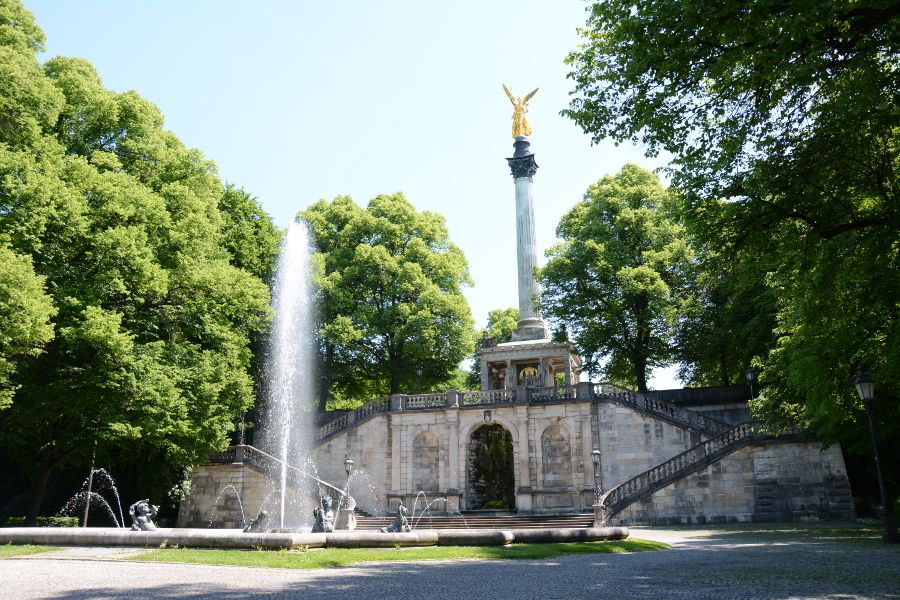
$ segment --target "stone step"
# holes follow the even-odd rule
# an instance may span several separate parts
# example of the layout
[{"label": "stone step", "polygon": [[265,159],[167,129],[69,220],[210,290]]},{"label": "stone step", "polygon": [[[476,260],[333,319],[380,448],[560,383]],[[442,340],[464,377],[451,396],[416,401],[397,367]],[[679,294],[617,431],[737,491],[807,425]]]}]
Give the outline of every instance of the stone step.
[{"label": "stone step", "polygon": [[[535,529],[540,528],[563,529],[591,527],[593,523],[593,514],[579,514],[577,515],[509,515],[505,516],[457,515],[444,515],[416,517],[410,519],[411,524],[420,529],[473,529],[477,528],[492,529]],[[393,521],[393,517],[357,517],[357,529],[372,530],[388,527]]]}]

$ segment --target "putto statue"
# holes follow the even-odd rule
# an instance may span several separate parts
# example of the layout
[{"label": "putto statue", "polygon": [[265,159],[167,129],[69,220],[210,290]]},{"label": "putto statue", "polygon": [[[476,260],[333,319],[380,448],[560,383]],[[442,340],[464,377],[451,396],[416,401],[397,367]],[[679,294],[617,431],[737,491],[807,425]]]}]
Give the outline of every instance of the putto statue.
[{"label": "putto statue", "polygon": [[314,508],[313,513],[315,521],[311,533],[330,533],[334,531],[334,513],[332,509],[332,500],[330,496],[326,495],[321,498],[321,507]]},{"label": "putto statue", "polygon": [[407,518],[408,511],[401,501],[398,505],[397,515],[392,523],[389,527],[383,528],[380,531],[384,533],[407,532],[412,531]]},{"label": "putto statue", "polygon": [[259,532],[265,531],[268,525],[268,512],[262,509],[261,508],[256,516],[243,530],[244,533]]},{"label": "putto statue", "polygon": [[506,84],[502,84],[504,90],[514,107],[512,131],[512,137],[515,138],[519,136],[530,136],[533,130],[525,117],[528,101],[538,92],[538,87],[524,97],[516,98]]},{"label": "putto statue", "polygon": [[149,499],[144,499],[136,502],[129,507],[129,513],[132,519],[131,531],[155,531],[157,528],[153,521],[158,512],[158,506],[154,506],[149,503]]}]

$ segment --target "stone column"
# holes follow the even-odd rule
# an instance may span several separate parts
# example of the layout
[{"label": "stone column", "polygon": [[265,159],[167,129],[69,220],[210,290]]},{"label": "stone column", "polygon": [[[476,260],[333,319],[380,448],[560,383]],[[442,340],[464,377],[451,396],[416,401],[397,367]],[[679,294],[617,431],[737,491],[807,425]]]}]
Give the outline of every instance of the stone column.
[{"label": "stone column", "polygon": [[534,302],[540,292],[534,276],[534,270],[537,265],[532,190],[533,177],[538,167],[526,136],[518,136],[514,143],[515,151],[513,157],[507,159],[515,183],[517,237],[518,291],[520,318],[517,330],[513,336],[514,340],[527,340],[544,339],[548,337],[547,329],[539,313],[534,308]]},{"label": "stone column", "polygon": [[504,381],[504,387],[507,389],[514,389],[518,383],[515,368],[512,364],[511,360],[507,360],[506,375]]},{"label": "stone column", "polygon": [[515,408],[518,445],[516,459],[518,463],[518,476],[516,494],[517,511],[528,512],[534,510],[532,499],[533,485],[531,479],[530,450],[528,411],[527,404]]},{"label": "stone column", "polygon": [[[463,486],[460,480],[460,457],[461,443],[459,437],[459,412],[458,408],[449,409],[446,413],[448,433],[448,477],[446,491],[450,494],[456,494]],[[465,455],[464,448],[463,455]]]},{"label": "stone column", "polygon": [[390,489],[392,494],[398,494],[402,492],[401,466],[402,454],[401,436],[402,430],[398,415],[391,415],[390,422],[392,443],[391,446],[391,484]]}]

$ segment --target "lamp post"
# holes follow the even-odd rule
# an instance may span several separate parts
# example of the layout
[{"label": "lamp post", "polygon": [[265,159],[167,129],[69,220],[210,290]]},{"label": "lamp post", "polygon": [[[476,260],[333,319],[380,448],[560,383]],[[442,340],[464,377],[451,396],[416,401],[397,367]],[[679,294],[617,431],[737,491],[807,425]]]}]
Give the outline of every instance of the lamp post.
[{"label": "lamp post", "polygon": [[417,378],[417,394],[422,392],[421,391],[421,380],[423,372],[423,370],[421,366],[420,366],[415,369],[415,373]]},{"label": "lamp post", "polygon": [[593,467],[594,483],[595,503],[599,502],[600,497],[602,493],[601,482],[599,471],[601,454],[599,449],[595,448],[591,453]]},{"label": "lamp post", "polygon": [[751,370],[753,369],[748,368],[745,373],[745,376],[750,388],[751,401],[754,397],[753,387],[756,380],[756,374]]},{"label": "lamp post", "polygon": [[600,504],[600,500],[602,493],[602,486],[600,474],[600,467],[601,453],[598,448],[594,448],[591,453],[591,457],[593,465],[594,483],[594,502],[592,507],[594,512],[593,523],[593,527],[607,527],[606,509]]},{"label": "lamp post", "polygon": [[880,490],[882,506],[882,515],[884,532],[882,537],[885,542],[894,543],[900,542],[900,536],[895,528],[893,512],[889,500],[880,464],[880,460],[871,410],[871,404],[874,398],[874,383],[869,377],[865,367],[862,367],[854,381],[854,385],[860,398],[863,403],[868,421],[870,434],[872,441],[877,474]]}]

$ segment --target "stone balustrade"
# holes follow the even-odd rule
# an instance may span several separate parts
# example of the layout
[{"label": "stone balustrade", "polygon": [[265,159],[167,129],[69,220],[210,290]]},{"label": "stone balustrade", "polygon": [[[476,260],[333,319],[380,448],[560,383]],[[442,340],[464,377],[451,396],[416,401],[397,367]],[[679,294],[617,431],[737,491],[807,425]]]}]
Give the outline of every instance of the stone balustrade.
[{"label": "stone balustrade", "polygon": [[521,403],[545,404],[578,401],[611,401],[623,404],[642,412],[664,419],[677,425],[713,436],[717,435],[729,429],[732,425],[659,399],[647,394],[631,391],[609,383],[581,382],[570,386],[528,387],[520,386],[515,388],[484,391],[454,391],[410,395],[400,394],[377,398],[319,427],[316,440],[322,442],[380,413],[392,411],[410,411],[480,407]]}]

